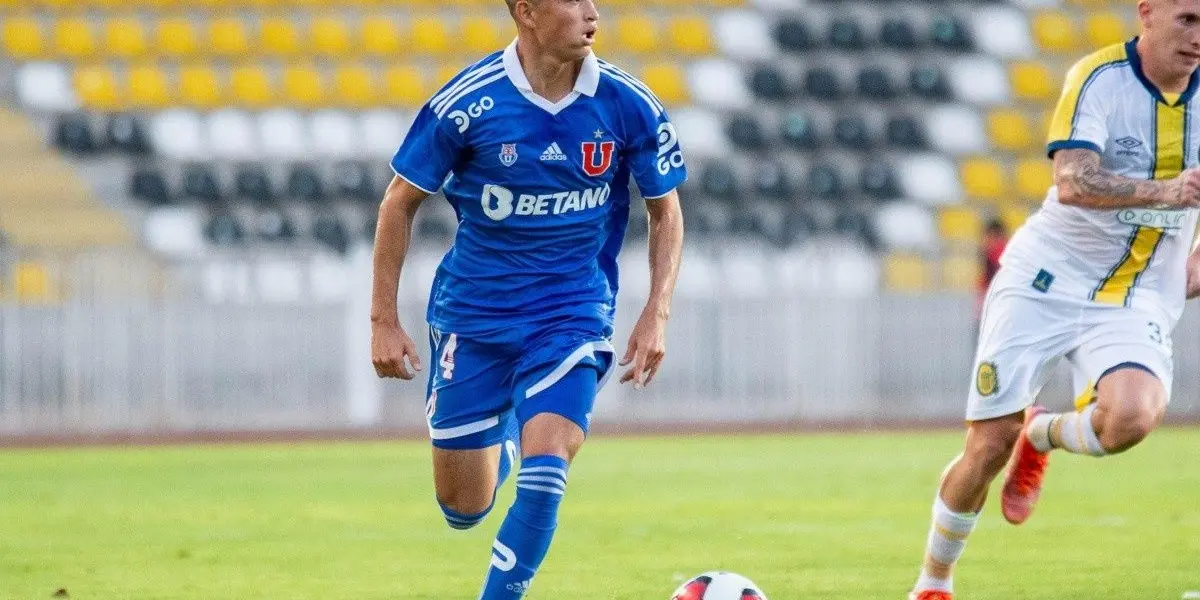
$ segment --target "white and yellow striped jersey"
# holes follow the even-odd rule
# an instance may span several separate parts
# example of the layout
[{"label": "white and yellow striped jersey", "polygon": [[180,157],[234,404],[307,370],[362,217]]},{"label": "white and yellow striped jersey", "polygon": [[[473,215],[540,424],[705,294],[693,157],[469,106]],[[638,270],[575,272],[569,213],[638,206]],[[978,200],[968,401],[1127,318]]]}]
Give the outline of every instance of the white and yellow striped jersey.
[{"label": "white and yellow striped jersey", "polygon": [[[1060,204],[1055,186],[1050,188],[1041,209],[1014,235],[1001,262],[1007,267],[1039,275],[1043,287],[1103,304],[1161,310],[1172,326],[1181,314],[1185,297],[1185,262],[1190,251],[1197,220],[1197,210],[1142,209],[1096,210]],[[1087,148],[1100,154],[1102,167],[1125,178],[1168,179],[1197,164],[1200,127],[1195,123],[1200,101],[1195,94],[1199,77],[1194,73],[1183,94],[1163,94],[1144,76],[1134,41],[1106,47],[1080,60],[1069,71],[1049,129],[1048,150],[1051,157],[1058,149]]]}]

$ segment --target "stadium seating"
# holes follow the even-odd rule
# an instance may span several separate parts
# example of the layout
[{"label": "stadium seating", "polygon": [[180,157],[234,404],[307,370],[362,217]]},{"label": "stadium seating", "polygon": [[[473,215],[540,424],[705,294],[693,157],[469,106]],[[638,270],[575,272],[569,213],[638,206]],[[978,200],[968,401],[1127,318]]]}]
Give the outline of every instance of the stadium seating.
[{"label": "stadium seating", "polygon": [[[840,236],[880,251],[880,281],[899,290],[962,289],[971,277],[963,249],[977,239],[979,222],[994,215],[1018,224],[1044,194],[1052,176],[1042,150],[1046,119],[1067,65],[1090,48],[1123,40],[1135,24],[1125,9],[1101,3],[987,3],[968,9],[940,2],[813,2],[796,12],[787,2],[726,0],[634,2],[619,0],[605,5],[596,51],[642,78],[669,108],[690,159],[692,179],[686,186],[689,223],[704,235],[755,238],[785,250],[824,236]],[[123,160],[127,166],[114,172],[127,197],[104,200],[133,207],[171,232],[194,220],[197,243],[236,245],[262,239],[277,244],[316,244],[343,253],[353,238],[373,235],[373,218],[341,214],[338,207],[370,208],[390,176],[385,165],[415,112],[442,83],[474,59],[510,41],[514,29],[504,8],[475,0],[440,5],[416,0],[365,0],[334,8],[314,0],[41,0],[30,6],[0,5],[0,40],[19,105],[32,120],[45,123],[56,148],[83,160]],[[455,222],[444,214],[419,225],[428,239],[446,239]],[[633,220],[631,234],[644,234],[644,222]]]}]

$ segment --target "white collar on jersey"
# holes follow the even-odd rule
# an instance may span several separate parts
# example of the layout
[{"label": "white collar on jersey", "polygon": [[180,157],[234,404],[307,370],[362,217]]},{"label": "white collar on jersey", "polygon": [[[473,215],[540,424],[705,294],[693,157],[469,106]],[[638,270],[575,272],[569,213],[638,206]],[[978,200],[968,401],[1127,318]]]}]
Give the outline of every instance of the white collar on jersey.
[{"label": "white collar on jersey", "polygon": [[552,114],[556,114],[569,106],[581,95],[594,96],[598,87],[600,76],[600,71],[598,61],[594,53],[590,52],[584,59],[573,89],[570,93],[558,102],[552,102],[535,93],[524,72],[517,54],[517,40],[515,39],[504,50],[502,61],[506,74],[515,87],[532,103]]}]

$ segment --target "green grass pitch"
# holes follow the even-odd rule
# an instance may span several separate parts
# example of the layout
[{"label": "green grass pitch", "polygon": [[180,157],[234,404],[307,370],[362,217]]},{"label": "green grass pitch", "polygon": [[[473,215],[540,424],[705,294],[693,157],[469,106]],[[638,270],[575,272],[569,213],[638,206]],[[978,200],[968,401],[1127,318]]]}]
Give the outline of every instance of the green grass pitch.
[{"label": "green grass pitch", "polygon": [[[489,554],[490,541],[513,495],[510,481],[485,525],[465,533],[446,528],[433,502],[426,443],[402,442],[0,451],[0,600],[45,600],[64,587],[72,599],[137,600],[390,600],[399,599],[474,600]],[[962,440],[959,432],[915,433],[594,439],[584,448],[572,472],[555,544],[531,590],[530,599],[666,600],[681,577],[712,569],[734,570],[755,579],[773,599],[903,599],[921,558],[935,482]],[[1026,526],[1009,527],[999,515],[995,492],[956,575],[958,597],[970,600],[1172,600],[1200,587],[1200,429],[1163,429],[1127,455],[1101,460],[1058,454],[1052,460],[1042,503]]]}]

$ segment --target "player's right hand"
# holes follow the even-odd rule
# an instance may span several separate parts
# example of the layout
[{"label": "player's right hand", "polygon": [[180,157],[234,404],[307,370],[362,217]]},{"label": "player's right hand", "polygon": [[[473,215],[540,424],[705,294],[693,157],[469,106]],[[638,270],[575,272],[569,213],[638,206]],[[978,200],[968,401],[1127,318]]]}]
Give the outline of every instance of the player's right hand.
[{"label": "player's right hand", "polygon": [[380,378],[398,378],[411,381],[416,372],[422,371],[422,364],[414,343],[400,325],[393,323],[372,323],[372,361],[377,374]]},{"label": "player's right hand", "polygon": [[1200,168],[1191,168],[1180,173],[1173,181],[1166,208],[1182,209],[1191,208],[1200,208]]}]

